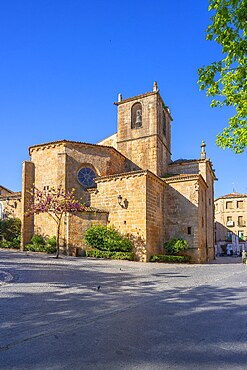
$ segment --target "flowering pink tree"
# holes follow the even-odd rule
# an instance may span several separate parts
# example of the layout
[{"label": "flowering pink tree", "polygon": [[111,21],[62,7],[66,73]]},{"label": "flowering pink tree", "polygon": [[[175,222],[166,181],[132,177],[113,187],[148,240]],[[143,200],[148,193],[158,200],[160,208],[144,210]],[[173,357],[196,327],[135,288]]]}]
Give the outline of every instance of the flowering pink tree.
[{"label": "flowering pink tree", "polygon": [[73,189],[67,192],[60,187],[57,189],[53,188],[46,190],[41,191],[35,188],[31,190],[32,199],[30,203],[28,208],[27,215],[46,213],[55,221],[57,226],[56,235],[56,258],[60,257],[59,256],[60,244],[60,231],[61,223],[63,216],[69,213],[77,212],[81,212],[85,211],[85,206],[78,200],[76,198],[74,194],[75,190]]}]

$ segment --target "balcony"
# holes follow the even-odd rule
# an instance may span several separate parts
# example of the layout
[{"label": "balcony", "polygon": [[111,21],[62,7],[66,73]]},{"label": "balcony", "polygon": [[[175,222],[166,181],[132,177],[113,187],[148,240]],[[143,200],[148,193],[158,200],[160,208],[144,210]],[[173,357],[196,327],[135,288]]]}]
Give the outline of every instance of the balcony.
[{"label": "balcony", "polygon": [[234,225],[234,221],[230,220],[232,221],[227,221],[226,226],[231,227],[235,226]]}]

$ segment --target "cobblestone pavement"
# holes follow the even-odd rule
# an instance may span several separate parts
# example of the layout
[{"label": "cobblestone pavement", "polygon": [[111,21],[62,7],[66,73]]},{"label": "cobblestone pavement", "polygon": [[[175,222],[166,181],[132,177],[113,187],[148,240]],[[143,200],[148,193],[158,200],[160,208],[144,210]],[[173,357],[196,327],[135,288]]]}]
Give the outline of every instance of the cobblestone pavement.
[{"label": "cobblestone pavement", "polygon": [[156,369],[247,369],[247,293],[247,268],[241,262],[241,258],[223,257],[204,265],[182,265],[158,264],[100,260],[66,257],[58,259],[42,254],[23,254],[16,252],[0,250],[0,369]]}]

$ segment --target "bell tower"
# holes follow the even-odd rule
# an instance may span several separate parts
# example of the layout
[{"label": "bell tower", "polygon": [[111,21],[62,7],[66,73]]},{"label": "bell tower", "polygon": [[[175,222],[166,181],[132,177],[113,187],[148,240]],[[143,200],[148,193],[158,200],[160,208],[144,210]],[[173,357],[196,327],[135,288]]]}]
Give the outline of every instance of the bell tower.
[{"label": "bell tower", "polygon": [[117,148],[119,151],[142,169],[148,169],[158,176],[162,177],[167,171],[167,167],[171,160],[171,139],[170,124],[172,120],[168,107],[164,103],[160,95],[157,82],[154,82],[152,91],[140,95],[125,99],[119,93],[118,102],[113,103],[118,106],[118,123]]}]

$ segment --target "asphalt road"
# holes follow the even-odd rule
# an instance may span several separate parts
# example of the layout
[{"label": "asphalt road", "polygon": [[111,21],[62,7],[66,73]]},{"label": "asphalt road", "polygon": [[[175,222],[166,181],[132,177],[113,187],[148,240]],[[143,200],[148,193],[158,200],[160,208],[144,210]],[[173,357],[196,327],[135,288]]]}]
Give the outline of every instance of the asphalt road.
[{"label": "asphalt road", "polygon": [[141,370],[164,369],[247,369],[247,268],[236,258],[221,257],[216,263],[203,265],[175,265],[111,261],[66,257],[57,260],[48,255],[26,254],[0,250],[0,369],[71,369],[112,369]]}]

